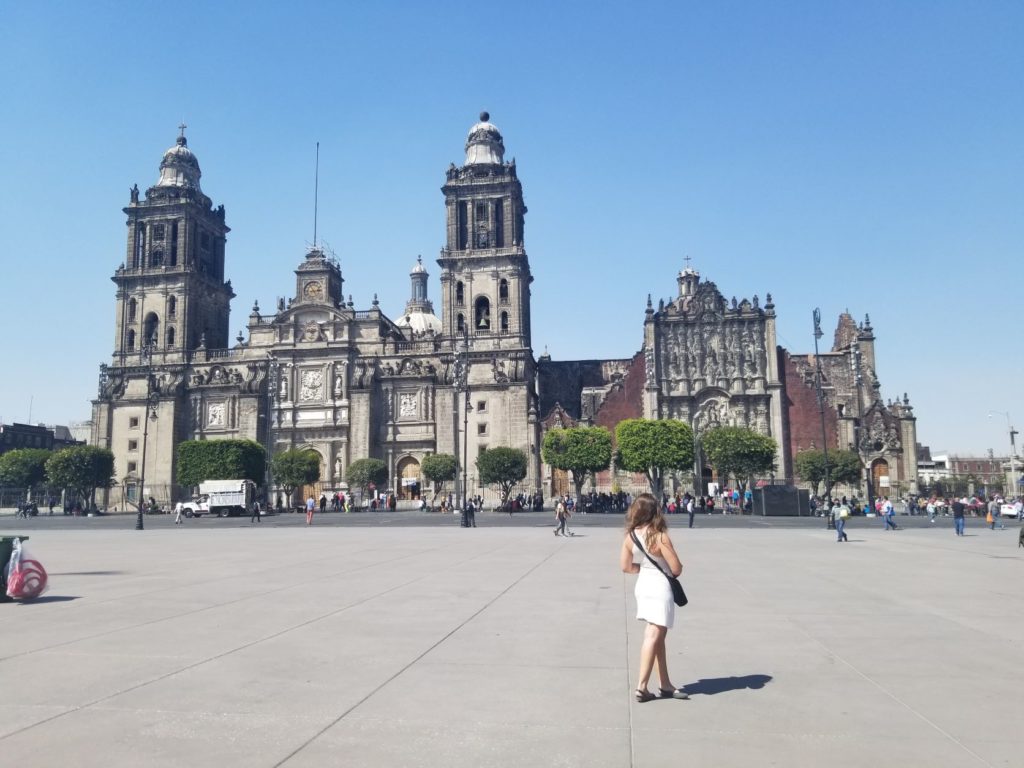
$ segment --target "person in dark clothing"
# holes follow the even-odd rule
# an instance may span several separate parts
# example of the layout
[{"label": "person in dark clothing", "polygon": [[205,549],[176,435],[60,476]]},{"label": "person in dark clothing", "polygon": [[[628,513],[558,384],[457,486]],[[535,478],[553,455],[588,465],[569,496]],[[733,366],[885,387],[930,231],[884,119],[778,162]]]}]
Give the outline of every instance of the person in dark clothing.
[{"label": "person in dark clothing", "polygon": [[957,536],[964,536],[965,518],[965,505],[962,500],[958,499],[952,503],[955,532]]},{"label": "person in dark clothing", "polygon": [[322,494],[319,500],[319,509],[321,514],[325,513],[327,505],[327,499],[325,494]]},{"label": "person in dark clothing", "polygon": [[260,504],[258,500],[254,500],[252,504],[250,522],[251,523],[254,521],[261,523],[261,508]]}]

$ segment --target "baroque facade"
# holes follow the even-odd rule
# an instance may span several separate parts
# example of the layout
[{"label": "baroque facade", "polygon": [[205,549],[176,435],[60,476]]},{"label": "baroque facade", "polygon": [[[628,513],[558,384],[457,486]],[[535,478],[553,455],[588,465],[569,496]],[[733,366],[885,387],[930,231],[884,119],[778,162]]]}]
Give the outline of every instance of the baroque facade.
[{"label": "baroque facade", "polygon": [[[646,304],[640,350],[630,358],[559,362],[533,353],[530,309],[532,276],[524,242],[525,203],[515,161],[506,161],[503,137],[484,112],[466,137],[464,164],[448,166],[443,186],[447,239],[439,254],[441,310],[438,316],[428,295],[428,270],[419,258],[410,273],[410,298],[397,320],[386,315],[375,296],[370,308],[357,310],[345,291],[341,265],[315,245],[297,265],[291,297],[266,312],[255,302],[248,317],[247,333],[229,341],[229,304],[235,293],[225,276],[226,216],[202,191],[200,166],[182,133],[161,160],[159,180],[141,196],[137,186],[130,191],[125,259],[112,278],[117,287],[113,355],[101,369],[90,442],[114,450],[117,476],[106,503],[117,507],[142,493],[167,503],[188,492],[175,486],[176,445],[191,439],[248,438],[262,443],[270,454],[289,448],[314,449],[321,459],[321,491],[346,490],[345,472],[353,460],[372,456],[387,462],[392,490],[406,499],[425,491],[419,463],[429,453],[452,453],[465,464],[470,493],[484,491],[475,480],[475,456],[487,447],[508,446],[522,449],[529,458],[524,490],[557,491],[565,486],[540,460],[542,431],[582,423],[610,428],[625,418],[677,418],[692,425],[698,437],[717,425],[745,425],[777,440],[776,479],[794,481],[794,454],[821,445],[821,417],[815,388],[813,355],[797,355],[777,346],[773,298],[730,299],[689,265],[677,275],[675,296]],[[868,321],[859,326],[843,314],[832,350],[822,354],[828,446],[857,447],[875,484],[916,480],[916,430],[909,399],[883,404],[875,368],[873,331]],[[639,486],[613,469],[597,478],[600,488]],[[714,477],[699,451],[693,472],[704,485]]]},{"label": "baroque facade", "polygon": [[168,502],[184,491],[174,486],[176,445],[190,439],[249,438],[264,444],[270,453],[290,448],[311,448],[321,457],[321,490],[345,490],[345,468],[357,458],[374,457],[387,461],[393,490],[408,499],[421,491],[420,461],[429,453],[443,452],[465,457],[470,491],[476,490],[474,457],[487,447],[512,446],[530,456],[526,488],[539,486],[539,431],[530,325],[530,268],[523,237],[525,206],[515,164],[504,160],[503,138],[484,113],[467,135],[464,165],[450,165],[443,190],[447,215],[447,241],[441,252],[442,314],[437,318],[427,294],[428,272],[419,259],[410,274],[411,294],[402,317],[392,321],[374,298],[371,308],[358,311],[343,292],[344,281],[339,263],[314,246],[296,268],[293,296],[265,314],[256,303],[248,317],[248,335],[228,346],[228,304],[234,294],[224,276],[225,212],[201,192],[199,164],[182,133],[160,163],[160,179],[141,197],[134,187],[126,212],[129,228],[126,262],[116,271],[117,303],[113,360],[101,368],[99,394],[93,405],[93,444],[111,447],[115,454],[118,483],[107,502],[115,506],[136,495],[144,473],[146,494]]}]

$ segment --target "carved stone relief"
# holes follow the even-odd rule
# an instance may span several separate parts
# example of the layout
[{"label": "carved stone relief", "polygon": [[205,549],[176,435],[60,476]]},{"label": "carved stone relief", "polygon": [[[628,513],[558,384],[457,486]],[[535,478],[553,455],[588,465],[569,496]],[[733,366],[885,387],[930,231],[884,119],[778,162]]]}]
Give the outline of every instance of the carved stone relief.
[{"label": "carved stone relief", "polygon": [[318,370],[307,370],[301,372],[300,385],[300,394],[299,399],[304,402],[319,401],[323,401],[323,391],[324,379],[323,372]]},{"label": "carved stone relief", "polygon": [[207,426],[208,428],[225,426],[226,422],[225,411],[226,407],[224,403],[211,403],[208,408],[207,415]]},{"label": "carved stone relief", "polygon": [[417,418],[419,409],[418,406],[418,398],[417,393],[407,392],[403,392],[399,394],[399,414],[400,418]]}]

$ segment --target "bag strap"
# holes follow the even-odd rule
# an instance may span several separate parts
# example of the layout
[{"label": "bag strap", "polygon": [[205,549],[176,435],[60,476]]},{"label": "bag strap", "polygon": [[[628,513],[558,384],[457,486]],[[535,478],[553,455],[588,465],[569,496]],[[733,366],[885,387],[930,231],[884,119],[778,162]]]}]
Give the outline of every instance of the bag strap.
[{"label": "bag strap", "polygon": [[632,540],[641,550],[650,561],[666,578],[670,580],[673,578],[671,574],[666,572],[656,560],[651,556],[640,542],[634,531],[631,529],[630,534]]}]

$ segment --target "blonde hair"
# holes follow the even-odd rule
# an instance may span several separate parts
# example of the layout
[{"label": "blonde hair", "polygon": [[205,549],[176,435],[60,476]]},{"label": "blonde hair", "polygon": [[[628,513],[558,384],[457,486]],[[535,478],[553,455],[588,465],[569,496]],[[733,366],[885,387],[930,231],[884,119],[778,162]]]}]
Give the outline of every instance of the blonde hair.
[{"label": "blonde hair", "polygon": [[637,528],[646,526],[644,538],[644,546],[649,552],[652,545],[668,527],[657,500],[650,493],[642,493],[635,498],[626,514],[625,523],[627,533],[631,533]]}]

